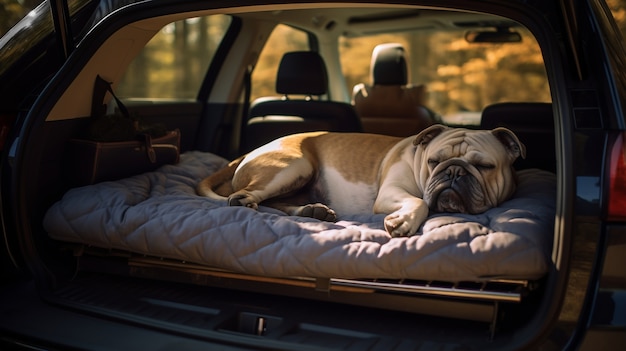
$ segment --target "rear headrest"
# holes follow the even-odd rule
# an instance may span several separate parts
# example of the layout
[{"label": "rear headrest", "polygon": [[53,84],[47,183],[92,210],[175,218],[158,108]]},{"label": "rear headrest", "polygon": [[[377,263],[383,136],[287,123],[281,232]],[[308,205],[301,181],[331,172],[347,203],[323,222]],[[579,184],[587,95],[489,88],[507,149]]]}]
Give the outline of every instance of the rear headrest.
[{"label": "rear headrest", "polygon": [[518,158],[513,165],[516,169],[539,168],[556,173],[556,153],[554,120],[552,104],[548,103],[522,102],[516,103],[497,103],[484,108],[481,119],[481,129],[492,129],[498,127],[506,127],[514,132],[526,147],[526,159]]},{"label": "rear headrest", "polygon": [[554,123],[553,112],[551,103],[529,102],[514,103],[498,103],[490,105],[484,108],[481,119],[481,127],[485,129],[492,129],[498,127],[506,127],[515,131],[520,130],[535,130],[554,131]]},{"label": "rear headrest", "polygon": [[281,60],[277,74],[276,91],[281,94],[316,95],[321,95],[326,94],[328,85],[328,79],[325,64],[322,58],[318,53],[309,51],[287,52]]},{"label": "rear headrest", "polygon": [[373,85],[406,85],[408,81],[408,70],[405,50],[401,44],[393,43],[388,43],[376,46],[373,51],[371,65],[371,77]]}]

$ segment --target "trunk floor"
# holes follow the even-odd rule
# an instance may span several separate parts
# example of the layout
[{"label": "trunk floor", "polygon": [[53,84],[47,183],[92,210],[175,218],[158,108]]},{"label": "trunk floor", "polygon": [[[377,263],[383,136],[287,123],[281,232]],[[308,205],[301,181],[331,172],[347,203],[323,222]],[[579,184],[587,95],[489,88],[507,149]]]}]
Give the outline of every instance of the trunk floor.
[{"label": "trunk floor", "polygon": [[265,340],[275,343],[267,347],[278,347],[295,343],[326,348],[357,349],[425,349],[439,346],[481,349],[497,347],[499,336],[493,341],[489,340],[490,332],[488,323],[429,316],[274,295],[111,275],[98,273],[81,273],[72,280],[61,285],[47,297],[49,301],[90,313],[100,314],[133,323],[143,324],[171,332],[187,334],[191,337],[235,341],[249,340],[255,343]]}]

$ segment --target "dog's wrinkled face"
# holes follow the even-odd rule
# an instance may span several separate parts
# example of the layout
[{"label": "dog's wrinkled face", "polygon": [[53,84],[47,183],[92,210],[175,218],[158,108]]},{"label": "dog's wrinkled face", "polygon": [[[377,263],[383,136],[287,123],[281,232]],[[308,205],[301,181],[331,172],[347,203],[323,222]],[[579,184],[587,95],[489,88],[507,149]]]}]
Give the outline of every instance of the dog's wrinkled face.
[{"label": "dog's wrinkled face", "polygon": [[422,188],[424,199],[432,211],[441,212],[454,212],[474,214],[481,213],[500,204],[512,195],[516,186],[512,164],[518,156],[525,157],[525,147],[510,130],[502,128],[486,131],[447,128],[442,126],[434,126],[425,130],[416,137],[414,143],[417,147],[415,156],[416,168],[416,181]]}]

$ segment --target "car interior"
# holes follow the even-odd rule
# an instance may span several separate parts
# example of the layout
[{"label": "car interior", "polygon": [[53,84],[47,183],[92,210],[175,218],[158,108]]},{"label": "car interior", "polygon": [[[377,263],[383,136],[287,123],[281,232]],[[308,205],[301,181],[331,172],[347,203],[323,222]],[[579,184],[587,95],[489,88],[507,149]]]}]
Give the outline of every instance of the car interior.
[{"label": "car interior", "polygon": [[426,93],[424,85],[409,85],[406,51],[402,45],[397,43],[384,43],[376,46],[373,51],[370,67],[371,84],[363,83],[354,86],[352,102],[364,127],[364,132],[406,137],[415,134],[433,124],[439,122],[434,113],[426,108]]},{"label": "car interior", "polygon": [[[498,69],[472,68],[505,53],[504,48],[513,46],[515,54],[526,55],[520,44],[502,36],[497,43],[470,42],[463,36],[470,31],[494,36],[502,28],[524,34],[524,40],[547,45],[544,38],[534,38],[530,30],[512,19],[483,13],[404,6],[331,6],[310,8],[286,4],[270,9],[252,7],[231,12],[221,9],[158,15],[128,23],[106,22],[114,32],[106,38],[88,37],[78,47],[86,54],[76,58],[63,83],[63,93],[51,100],[50,111],[40,130],[33,133],[47,147],[39,151],[28,181],[38,190],[25,202],[38,216],[31,219],[36,247],[55,280],[49,300],[117,318],[203,335],[209,330],[235,335],[261,335],[283,341],[309,342],[323,346],[371,345],[373,337],[386,333],[402,339],[449,340],[450,334],[460,343],[497,348],[499,343],[522,337],[546,312],[558,274],[549,261],[541,276],[493,276],[474,281],[377,277],[346,278],[342,277],[288,276],[244,272],[166,256],[155,252],[133,252],[114,245],[60,240],[50,236],[42,221],[51,207],[78,185],[72,182],[66,145],[90,123],[94,79],[98,75],[109,81],[133,117],[180,131],[180,153],[201,152],[232,160],[276,138],[293,133],[315,131],[374,133],[408,137],[435,123],[476,129],[511,128],[524,143],[528,154],[514,165],[517,170],[539,169],[557,173],[554,112],[543,61],[529,67],[502,60]],[[168,46],[169,57],[149,45],[182,28],[191,37],[201,22],[205,41],[213,43],[208,51],[188,62],[179,56],[189,55],[186,47]],[[498,92],[477,89],[472,80],[483,73],[491,84],[505,80],[505,70],[517,70],[527,84],[541,84],[543,90],[525,94],[518,88]],[[436,52],[440,47],[424,47],[425,43],[460,50],[475,46],[492,53],[482,62],[478,54],[460,53],[461,66],[443,63],[434,65],[418,53]],[[264,51],[276,27],[304,33],[301,47],[289,48],[291,37],[279,33],[284,49]],[[159,64],[149,66],[151,52],[176,68],[171,71],[158,71]],[[357,55],[365,64],[353,62],[345,53],[358,48],[363,39],[370,39]],[[555,237],[544,238],[550,244],[542,248],[549,260],[553,255]],[[274,55],[270,70],[262,66],[263,55]],[[116,103],[107,95],[107,112],[116,113]],[[197,78],[178,83],[175,76]],[[352,331],[359,318],[362,331]],[[375,320],[379,330],[364,325]],[[182,215],[177,223],[186,223]],[[246,307],[235,301],[247,301]]]},{"label": "car interior", "polygon": [[[244,154],[273,140],[286,135],[304,132],[323,131],[342,132],[363,132],[361,120],[355,109],[350,103],[324,100],[320,96],[327,94],[328,82],[325,64],[322,57],[318,53],[307,51],[286,53],[280,61],[276,82],[276,92],[283,95],[279,97],[261,97],[252,102],[249,113],[249,118],[244,122],[245,128],[243,135],[243,150]],[[291,95],[303,95],[303,98],[293,99]]]}]

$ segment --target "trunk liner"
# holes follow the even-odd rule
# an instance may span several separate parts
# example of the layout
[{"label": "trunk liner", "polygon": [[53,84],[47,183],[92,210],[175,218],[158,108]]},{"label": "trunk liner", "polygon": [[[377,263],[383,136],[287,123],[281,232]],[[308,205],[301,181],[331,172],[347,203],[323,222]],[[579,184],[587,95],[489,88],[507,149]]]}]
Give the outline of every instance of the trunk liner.
[{"label": "trunk liner", "polygon": [[300,349],[330,348],[363,350],[380,348],[389,350],[409,348],[413,349],[428,348],[439,344],[448,346],[463,347],[482,345],[478,349],[491,345],[489,325],[483,323],[368,308],[258,293],[142,279],[97,273],[82,272],[71,281],[64,284],[46,296],[48,301],[88,313],[101,315],[135,324],[140,324],[170,332],[183,334],[196,338],[242,343],[255,347],[266,347],[274,349],[293,348],[293,343],[297,343]]},{"label": "trunk liner", "polygon": [[[273,340],[282,340],[295,335],[316,333],[332,324],[333,336],[340,330],[349,330],[358,324],[366,330],[372,325],[378,325],[367,338],[394,335],[401,338],[414,334],[429,339],[445,330],[461,328],[463,337],[493,340],[503,313],[501,306],[522,306],[527,294],[536,289],[536,282],[518,281],[465,282],[461,283],[414,281],[293,278],[278,278],[254,276],[213,269],[202,265],[80,246],[70,248],[78,262],[76,278],[56,291],[50,298],[54,302],[97,313],[203,337],[228,334],[262,335]],[[380,315],[390,317],[381,329]],[[364,310],[368,317],[348,318],[344,316],[362,315]],[[418,323],[419,327],[406,330],[406,326]],[[397,323],[396,312],[401,317]]]}]

